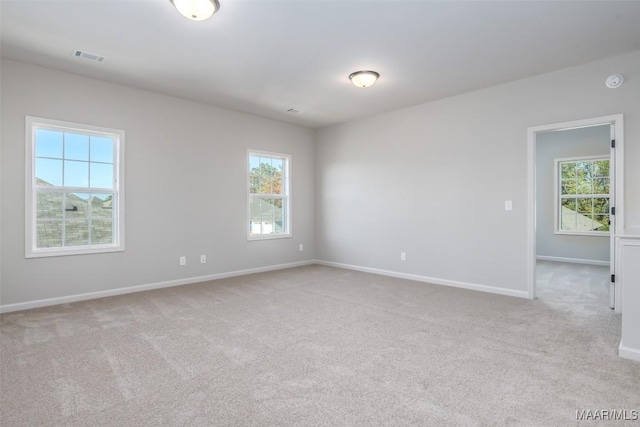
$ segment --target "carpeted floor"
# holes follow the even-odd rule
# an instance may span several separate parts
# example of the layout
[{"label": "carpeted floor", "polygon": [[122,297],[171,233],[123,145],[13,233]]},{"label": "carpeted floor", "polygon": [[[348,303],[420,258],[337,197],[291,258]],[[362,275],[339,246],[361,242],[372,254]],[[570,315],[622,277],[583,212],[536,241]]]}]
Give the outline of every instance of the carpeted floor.
[{"label": "carpeted floor", "polygon": [[640,410],[640,364],[617,357],[621,317],[590,299],[582,303],[569,291],[570,304],[561,291],[555,301],[549,288],[554,268],[541,271],[540,299],[532,301],[319,266],[317,265],[1,315],[1,421],[2,427],[44,425],[121,426],[190,425],[284,426],[407,425],[436,426],[563,425],[590,425],[576,420],[576,410]]}]

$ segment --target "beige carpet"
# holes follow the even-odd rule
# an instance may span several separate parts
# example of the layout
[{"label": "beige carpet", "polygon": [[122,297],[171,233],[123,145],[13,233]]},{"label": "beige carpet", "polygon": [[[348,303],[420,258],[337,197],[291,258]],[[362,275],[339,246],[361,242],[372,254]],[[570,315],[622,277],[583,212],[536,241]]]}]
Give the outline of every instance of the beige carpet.
[{"label": "beige carpet", "polygon": [[[576,420],[576,410],[640,410],[640,364],[616,357],[621,318],[592,301],[582,305],[505,297],[319,266],[312,266],[1,315],[1,421],[2,427],[43,425],[124,426],[223,426],[410,425],[436,426],[513,425],[590,425]],[[613,424],[638,425],[639,421]]]}]

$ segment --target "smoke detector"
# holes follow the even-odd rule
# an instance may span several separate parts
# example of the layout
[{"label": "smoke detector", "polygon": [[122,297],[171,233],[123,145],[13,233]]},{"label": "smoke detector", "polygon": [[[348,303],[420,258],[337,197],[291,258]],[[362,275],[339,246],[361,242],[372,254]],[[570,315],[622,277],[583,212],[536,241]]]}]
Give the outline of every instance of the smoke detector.
[{"label": "smoke detector", "polygon": [[104,61],[105,57],[102,55],[95,54],[84,51],[78,50],[77,49],[72,52],[72,56],[79,58],[101,63]]},{"label": "smoke detector", "polygon": [[300,111],[294,108],[289,108],[291,109],[285,110],[289,113],[296,114],[300,113]]},{"label": "smoke detector", "polygon": [[620,86],[621,86],[624,81],[624,79],[622,75],[618,74],[612,74],[607,78],[605,83],[608,88],[616,88]]}]

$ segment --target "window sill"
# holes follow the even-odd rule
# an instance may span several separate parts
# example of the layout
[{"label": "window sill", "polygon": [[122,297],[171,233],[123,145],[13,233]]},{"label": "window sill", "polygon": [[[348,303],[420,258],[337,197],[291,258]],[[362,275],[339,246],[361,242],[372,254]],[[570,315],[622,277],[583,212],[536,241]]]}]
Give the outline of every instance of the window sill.
[{"label": "window sill", "polygon": [[268,240],[281,239],[292,238],[292,234],[281,234],[277,235],[269,235],[249,236],[246,241],[257,241]]},{"label": "window sill", "polygon": [[113,246],[96,246],[89,248],[51,248],[34,250],[25,254],[25,258],[29,259],[32,258],[37,258],[50,257],[63,256],[84,255],[105,253],[118,252],[122,252],[125,250],[123,245],[119,246]]},{"label": "window sill", "polygon": [[555,231],[554,234],[557,235],[578,236],[599,237],[610,237],[611,233],[609,232],[581,232],[559,231]]}]

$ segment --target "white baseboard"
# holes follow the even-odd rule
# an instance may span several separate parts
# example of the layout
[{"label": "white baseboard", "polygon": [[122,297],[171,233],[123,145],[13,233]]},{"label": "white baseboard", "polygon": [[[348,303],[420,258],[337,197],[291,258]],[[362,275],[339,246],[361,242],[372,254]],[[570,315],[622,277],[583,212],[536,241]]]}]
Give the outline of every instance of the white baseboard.
[{"label": "white baseboard", "polygon": [[359,266],[326,261],[318,260],[315,262],[320,265],[359,271],[369,273],[429,283],[460,288],[477,291],[516,297],[529,299],[528,292],[495,287],[484,285],[436,278],[412,274],[398,272]]},{"label": "white baseboard", "polygon": [[222,273],[173,280],[154,283],[87,293],[24,302],[4,305],[0,305],[0,313],[5,313],[36,308],[99,298],[114,296],[163,288],[190,284],[232,277],[257,273],[277,270],[315,264],[316,260],[305,261],[261,267]]},{"label": "white baseboard", "polygon": [[611,262],[607,261],[595,260],[583,259],[569,258],[561,257],[543,256],[539,255],[535,257],[537,260],[557,262],[573,263],[582,264],[601,266],[605,266],[609,267]]},{"label": "white baseboard", "polygon": [[640,349],[635,349],[623,346],[621,342],[619,349],[619,355],[620,357],[640,362]]}]

